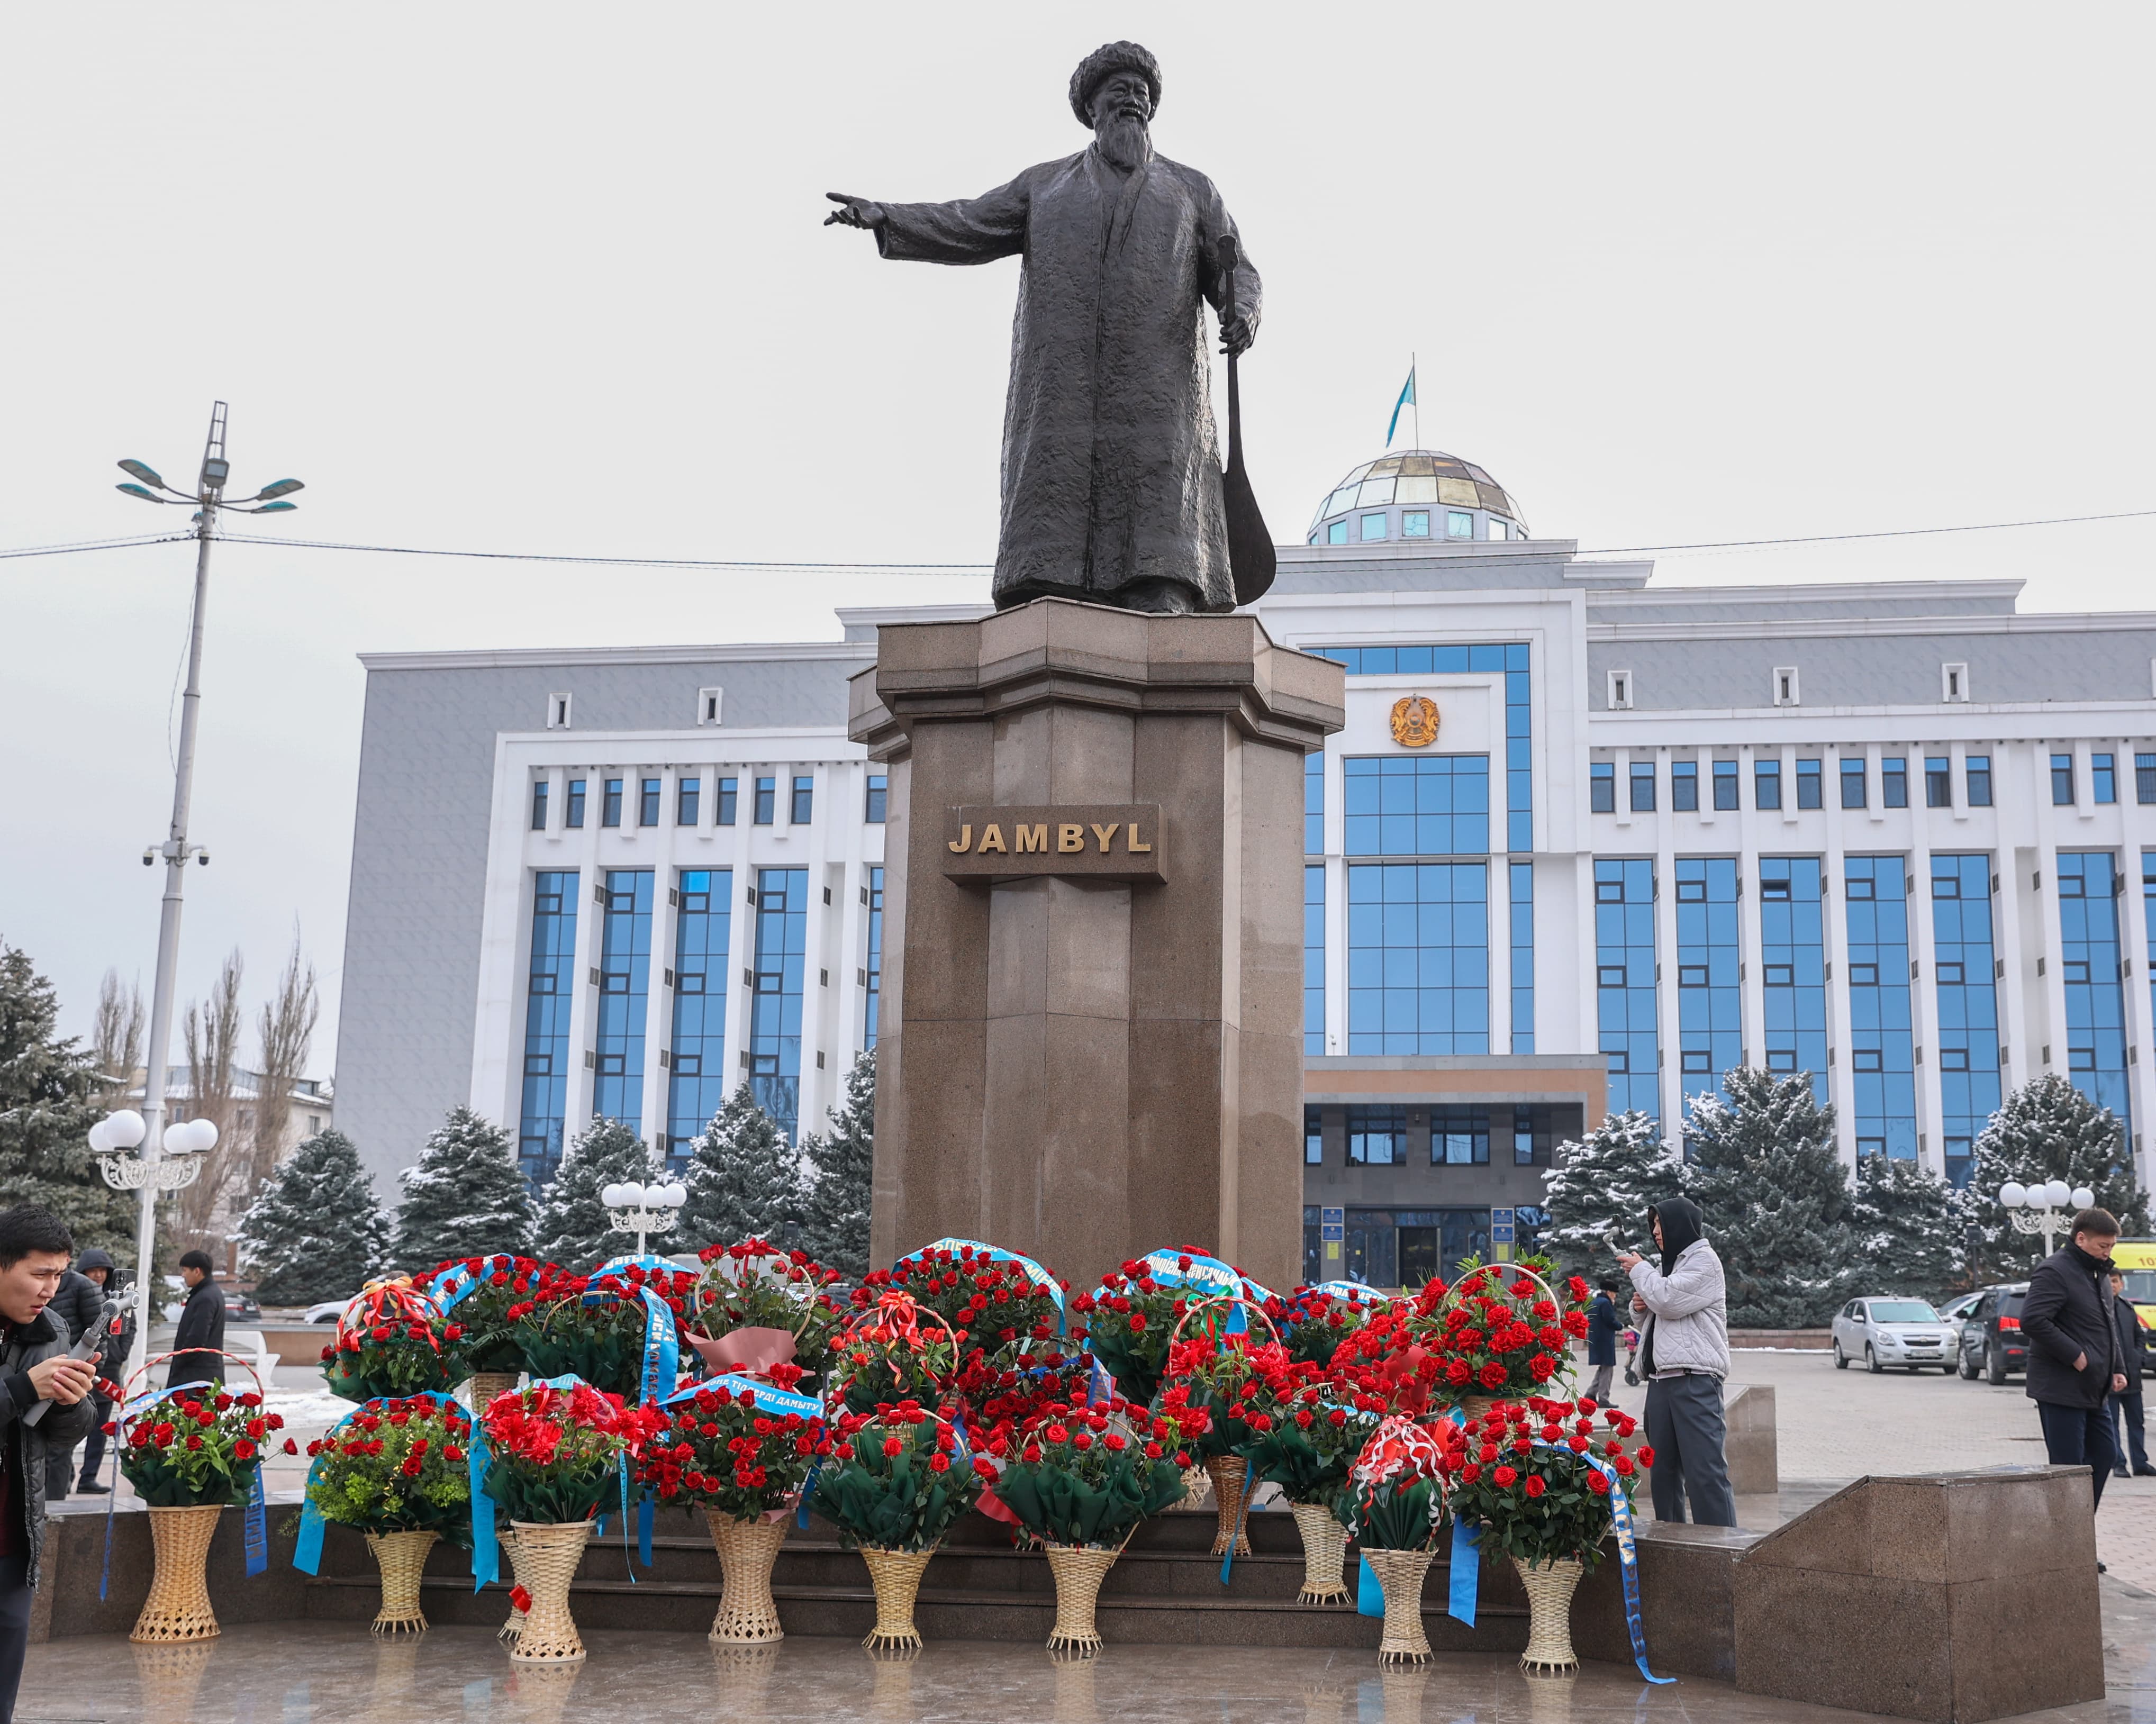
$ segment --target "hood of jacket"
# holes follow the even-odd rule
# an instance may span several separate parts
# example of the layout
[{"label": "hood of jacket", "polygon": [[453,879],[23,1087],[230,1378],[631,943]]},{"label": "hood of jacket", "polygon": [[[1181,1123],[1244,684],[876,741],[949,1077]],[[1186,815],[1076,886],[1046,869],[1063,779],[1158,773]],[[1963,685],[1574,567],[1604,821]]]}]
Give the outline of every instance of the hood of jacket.
[{"label": "hood of jacket", "polygon": [[1650,1208],[1650,1220],[1660,1219],[1662,1233],[1661,1273],[1666,1276],[1674,1275],[1676,1261],[1685,1250],[1703,1237],[1703,1222],[1700,1210],[1691,1199],[1681,1197],[1664,1200]]}]

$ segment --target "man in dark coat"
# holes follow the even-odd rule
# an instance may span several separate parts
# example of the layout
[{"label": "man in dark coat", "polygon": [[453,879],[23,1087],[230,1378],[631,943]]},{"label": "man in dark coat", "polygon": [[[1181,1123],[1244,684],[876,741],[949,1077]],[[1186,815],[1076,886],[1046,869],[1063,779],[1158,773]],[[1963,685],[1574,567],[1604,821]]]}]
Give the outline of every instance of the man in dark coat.
[{"label": "man in dark coat", "polygon": [[180,1260],[181,1272],[190,1290],[179,1321],[174,1342],[175,1355],[170,1362],[166,1381],[168,1386],[193,1382],[223,1382],[226,1373],[226,1362],[220,1356],[224,1344],[225,1304],[222,1290],[213,1278],[212,1260],[206,1253],[196,1249],[183,1255]]},{"label": "man in dark coat", "polygon": [[[1153,154],[1147,129],[1162,94],[1158,62],[1140,45],[1118,41],[1090,55],[1072,76],[1071,109],[1096,136],[1084,152],[1033,167],[983,198],[947,203],[888,204],[832,192],[842,208],[827,220],[873,231],[885,258],[962,264],[1023,258],[1003,442],[1001,533],[993,590],[999,608],[1052,595],[1157,613],[1230,611],[1235,602],[1201,301],[1225,307],[1227,279],[1218,265],[1218,242],[1237,229],[1206,176]],[[1234,271],[1234,315],[1221,328],[1224,351],[1240,355],[1251,344],[1260,318],[1261,283],[1246,259]]]},{"label": "man in dark coat", "polygon": [[2049,1460],[2056,1465],[2087,1465],[2092,1473],[2094,1500],[2098,1506],[2115,1458],[2107,1398],[2128,1387],[2109,1279],[2110,1257],[2120,1231],[2115,1218],[2102,1208],[2088,1208],[2076,1215],[2069,1243],[2036,1267],[2030,1277],[2020,1321],[2028,1344],[2025,1393],[2036,1402]]},{"label": "man in dark coat", "polygon": [[1594,1372],[1587,1395],[1599,1403],[1607,1403],[1615,1360],[1615,1342],[1620,1323],[1614,1297],[1617,1289],[1615,1281],[1605,1279],[1599,1285],[1588,1309],[1587,1363]]},{"label": "man in dark coat", "polygon": [[[81,1337],[95,1323],[101,1311],[104,1296],[95,1280],[74,1268],[64,1270],[60,1283],[48,1308],[64,1324],[70,1338]],[[71,1448],[60,1448],[48,1439],[45,1448],[46,1498],[49,1502],[66,1500],[74,1475]]]},{"label": "man in dark coat", "polygon": [[2148,1362],[2147,1337],[2138,1307],[2125,1296],[2123,1275],[2115,1267],[2109,1273],[2114,1321],[2118,1334],[2126,1388],[2108,1398],[2114,1446],[2113,1476],[2128,1477],[2128,1454],[2133,1475],[2156,1477],[2156,1466],[2151,1466],[2146,1449],[2143,1378]]},{"label": "man in dark coat", "polygon": [[[98,1358],[100,1391],[105,1385],[123,1386],[135,1326],[132,1311],[125,1297],[128,1281],[108,1252],[97,1246],[86,1249],[77,1260],[76,1270],[96,1285],[101,1300],[118,1301],[121,1306],[121,1318],[108,1331]],[[80,1477],[74,1489],[81,1493],[107,1494],[110,1488],[99,1479],[107,1443],[103,1426],[112,1419],[113,1397],[100,1391],[93,1391],[98,1414],[85,1445]]]}]

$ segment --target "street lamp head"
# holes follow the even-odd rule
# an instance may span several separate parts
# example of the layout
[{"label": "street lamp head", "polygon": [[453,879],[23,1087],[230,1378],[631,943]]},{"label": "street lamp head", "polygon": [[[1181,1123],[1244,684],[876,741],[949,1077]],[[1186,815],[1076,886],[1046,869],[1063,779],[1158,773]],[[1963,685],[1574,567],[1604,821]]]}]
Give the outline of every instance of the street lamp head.
[{"label": "street lamp head", "polygon": [[288,478],[271,483],[257,494],[257,500],[264,501],[285,496],[304,488],[303,481]]},{"label": "street lamp head", "polygon": [[91,1126],[87,1134],[88,1146],[95,1154],[102,1155],[111,1152],[115,1147],[110,1141],[109,1120],[100,1120]]},{"label": "street lamp head", "polygon": [[205,459],[201,475],[202,488],[206,490],[221,490],[229,480],[229,462],[223,457],[212,455]]},{"label": "street lamp head", "polygon": [[2071,1190],[2063,1179],[2055,1178],[2046,1183],[2043,1193],[2050,1208],[2064,1208],[2070,1203],[2072,1195]]},{"label": "street lamp head", "polygon": [[131,459],[124,459],[117,464],[121,469],[146,485],[162,489],[167,488],[159,475],[145,463]]},{"label": "street lamp head", "polygon": [[629,1195],[631,1188],[617,1181],[606,1186],[601,1193],[601,1200],[603,1206],[611,1208],[629,1207],[633,1200]]},{"label": "street lamp head", "polygon": [[121,484],[116,486],[118,490],[134,497],[155,503],[165,501],[141,485],[132,484]]},{"label": "street lamp head", "polygon": [[649,1195],[650,1200],[662,1208],[678,1210],[685,1205],[688,1195],[685,1187],[679,1183],[670,1183],[651,1189]]},{"label": "street lamp head", "polygon": [[131,1150],[141,1145],[146,1135],[146,1122],[140,1113],[131,1109],[122,1109],[111,1113],[102,1122],[108,1139],[116,1149]]},{"label": "street lamp head", "polygon": [[2009,1209],[2019,1209],[2029,1203],[2030,1194],[2026,1188],[2018,1182],[2010,1181],[2003,1184],[1999,1190],[1998,1198],[2002,1206]]},{"label": "street lamp head", "polygon": [[2075,1188],[2070,1195],[2071,1204],[2077,1210],[2084,1210],[2095,1207],[2095,1196],[2092,1190],[2086,1187]]},{"label": "street lamp head", "polygon": [[214,1122],[205,1117],[177,1123],[167,1130],[163,1144],[167,1152],[176,1155],[191,1155],[205,1152],[213,1147],[218,1139],[219,1133]]},{"label": "street lamp head", "polygon": [[272,501],[263,505],[258,509],[249,511],[259,513],[290,511],[296,509],[297,505],[286,501]]}]

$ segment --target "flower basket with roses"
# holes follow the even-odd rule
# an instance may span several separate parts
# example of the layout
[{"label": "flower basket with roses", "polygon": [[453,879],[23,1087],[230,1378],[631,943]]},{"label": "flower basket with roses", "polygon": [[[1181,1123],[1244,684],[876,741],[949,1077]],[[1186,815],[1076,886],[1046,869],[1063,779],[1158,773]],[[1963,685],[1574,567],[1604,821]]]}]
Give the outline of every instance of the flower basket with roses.
[{"label": "flower basket with roses", "polygon": [[1065,1285],[1033,1261],[971,1240],[943,1240],[898,1260],[889,1271],[872,1271],[852,1296],[856,1310],[867,1310],[888,1290],[908,1292],[922,1309],[933,1311],[950,1326],[959,1357],[952,1386],[976,1408],[1009,1371],[1060,1367],[1079,1348],[1061,1333]]},{"label": "flower basket with roses", "polygon": [[799,1250],[787,1252],[758,1237],[733,1244],[710,1245],[699,1254],[703,1265],[692,1302],[694,1322],[689,1338],[710,1371],[761,1373],[774,1364],[791,1364],[819,1378],[826,1371],[845,1311],[829,1290],[839,1276]]},{"label": "flower basket with roses", "polygon": [[921,1640],[912,1619],[913,1603],[927,1561],[961,1514],[972,1506],[995,1469],[987,1460],[966,1455],[952,1424],[909,1398],[877,1414],[843,1414],[838,1418],[830,1454],[817,1477],[811,1501],[814,1510],[837,1526],[846,1540],[860,1549],[870,1573],[877,1603],[877,1624],[864,1643],[873,1649],[918,1646]]},{"label": "flower basket with roses", "polygon": [[1568,1368],[1568,1339],[1585,1336],[1588,1286],[1578,1275],[1554,1285],[1555,1270],[1545,1259],[1532,1258],[1504,1265],[1482,1265],[1470,1258],[1450,1290],[1433,1280],[1413,1297],[1376,1311],[1339,1350],[1333,1363],[1337,1373],[1400,1411],[1418,1414],[1431,1405],[1457,1405],[1471,1416],[1485,1411],[1497,1400],[1538,1394]]},{"label": "flower basket with roses", "polygon": [[480,1414],[496,1395],[512,1388],[526,1367],[519,1326],[510,1314],[512,1307],[530,1298],[544,1283],[564,1273],[552,1263],[507,1253],[441,1264],[428,1284],[428,1290],[441,1308],[445,1322],[458,1326],[461,1332],[452,1347],[452,1371],[470,1378],[472,1409]]},{"label": "flower basket with roses", "polygon": [[481,1420],[490,1453],[483,1481],[486,1493],[506,1512],[515,1534],[511,1550],[520,1582],[511,1600],[524,1614],[511,1655],[521,1661],[557,1663],[580,1661],[585,1654],[568,1608],[569,1587],[601,1506],[623,1492],[623,1470],[634,1463],[664,1419],[656,1410],[627,1404],[622,1397],[579,1382],[565,1387],[542,1382],[495,1398]]},{"label": "flower basket with roses", "polygon": [[1449,1502],[1455,1519],[1480,1526],[1482,1547],[1501,1549],[1513,1561],[1527,1590],[1531,1608],[1530,1639],[1522,1665],[1536,1674],[1576,1669],[1568,1627],[1570,1600],[1578,1581],[1599,1564],[1620,1498],[1627,1511],[1638,1466],[1652,1464],[1652,1449],[1643,1444],[1629,1454],[1624,1444],[1637,1429],[1632,1417],[1588,1399],[1554,1400],[1536,1397],[1520,1403],[1502,1403],[1468,1421],[1460,1438]]},{"label": "flower basket with roses", "polygon": [[1113,1396],[1102,1404],[1050,1403],[1014,1439],[996,1439],[1004,1466],[993,1488],[1024,1530],[1044,1544],[1057,1587],[1057,1617],[1047,1644],[1050,1650],[1096,1650],[1102,1643],[1096,1627],[1096,1599],[1101,1583],[1139,1522],[1179,1500],[1184,1493],[1182,1470],[1188,1456],[1177,1449],[1177,1426]]},{"label": "flower basket with roses", "polygon": [[1201,1457],[1214,1486],[1217,1525],[1213,1555],[1250,1555],[1250,1547],[1242,1525],[1253,1483],[1245,1455],[1250,1444],[1270,1429],[1271,1416],[1255,1405],[1265,1378],[1290,1362],[1276,1337],[1259,1342],[1247,1324],[1253,1316],[1270,1331],[1270,1322],[1255,1304],[1232,1297],[1204,1296],[1191,1301],[1173,1331],[1163,1380],[1164,1392],[1186,1391],[1186,1405],[1207,1415],[1204,1429],[1192,1433],[1191,1451]]},{"label": "flower basket with roses", "polygon": [[785,1516],[829,1446],[818,1398],[793,1392],[805,1373],[795,1364],[770,1366],[767,1382],[736,1375],[685,1387],[657,1409],[666,1422],[645,1444],[637,1475],[662,1503],[701,1505],[722,1564],[722,1599],[707,1639],[716,1644],[758,1644],[783,1639],[769,1577],[786,1532]]},{"label": "flower basket with roses", "polygon": [[371,1627],[376,1635],[425,1633],[429,1624],[420,1606],[420,1579],[429,1551],[439,1538],[465,1549],[472,1545],[470,1466],[470,1423],[462,1409],[445,1397],[428,1394],[365,1403],[305,1449],[311,1464],[305,1489],[307,1506],[295,1565],[311,1573],[319,1549],[319,1522],[351,1526],[362,1532],[382,1574],[382,1605]]},{"label": "flower basket with roses", "polygon": [[323,1349],[321,1369],[331,1393],[354,1402],[448,1391],[460,1374],[454,1357],[466,1334],[462,1325],[445,1321],[437,1301],[405,1279],[369,1285],[339,1316],[332,1343]]},{"label": "flower basket with roses", "polygon": [[259,1388],[233,1393],[217,1385],[181,1388],[155,1398],[114,1422],[110,1433],[119,1439],[121,1471],[150,1510],[155,1565],[149,1594],[130,1638],[141,1642],[166,1643],[207,1639],[220,1633],[207,1588],[206,1561],[210,1541],[224,1506],[250,1504],[258,1485],[263,1448],[284,1420],[264,1408]]},{"label": "flower basket with roses", "polygon": [[575,1376],[597,1389],[631,1399],[641,1398],[646,1388],[647,1346],[655,1327],[662,1356],[655,1373],[659,1394],[671,1393],[676,1385],[683,1319],[696,1285],[696,1277],[686,1270],[653,1270],[632,1263],[615,1272],[589,1277],[564,1275],[542,1280],[528,1300],[514,1302],[506,1309],[528,1368],[536,1378]]},{"label": "flower basket with roses", "polygon": [[952,1395],[960,1355],[956,1334],[938,1312],[920,1305],[904,1290],[886,1289],[870,1306],[855,1311],[839,1336],[826,1403],[861,1416],[908,1401],[941,1408]]},{"label": "flower basket with roses", "polygon": [[1383,1419],[1355,1461],[1345,1501],[1365,1562],[1377,1575],[1384,1595],[1383,1630],[1379,1650],[1381,1662],[1424,1662],[1432,1655],[1421,1621],[1421,1593],[1432,1561],[1445,1507],[1444,1484],[1458,1439],[1458,1428],[1445,1421],[1434,1427],[1396,1413]]},{"label": "flower basket with roses", "polygon": [[1288,1502],[1304,1545],[1306,1573],[1297,1603],[1330,1603],[1348,1596],[1344,1580],[1346,1529],[1335,1506],[1355,1460],[1376,1428],[1384,1408],[1377,1398],[1334,1383],[1314,1364],[1295,1361],[1265,1374],[1245,1407],[1267,1421],[1245,1447],[1245,1457],[1255,1480],[1276,1483]]},{"label": "flower basket with roses", "polygon": [[1262,1305],[1291,1359],[1328,1369],[1340,1345],[1360,1327],[1373,1311],[1387,1301],[1373,1290],[1343,1281],[1296,1287],[1289,1296],[1274,1295]]},{"label": "flower basket with roses", "polygon": [[1240,1272],[1194,1246],[1160,1249],[1125,1262],[1091,1294],[1074,1296],[1068,1303],[1072,1315],[1084,1321],[1088,1349],[1114,1379],[1117,1391],[1134,1404],[1150,1405],[1160,1389],[1171,1339],[1192,1302],[1210,1297],[1242,1299],[1255,1286]]}]

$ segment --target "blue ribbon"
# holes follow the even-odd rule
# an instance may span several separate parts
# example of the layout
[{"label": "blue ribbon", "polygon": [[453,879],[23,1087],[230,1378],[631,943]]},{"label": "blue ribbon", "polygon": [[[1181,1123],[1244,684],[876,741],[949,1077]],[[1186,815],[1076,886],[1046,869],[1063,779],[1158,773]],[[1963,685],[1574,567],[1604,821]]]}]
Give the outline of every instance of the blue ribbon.
[{"label": "blue ribbon", "polygon": [[[646,1320],[639,1398],[646,1404],[654,1403],[673,1393],[680,1374],[675,1318],[663,1297],[648,1285],[638,1289],[645,1306]],[[586,1296],[588,1301],[610,1295]]]},{"label": "blue ribbon", "polygon": [[480,1260],[476,1270],[460,1262],[437,1273],[424,1290],[444,1316],[461,1301],[476,1290],[485,1280],[489,1279],[497,1265],[513,1265],[516,1259],[509,1254],[494,1254]]},{"label": "blue ribbon", "polygon": [[743,1374],[731,1373],[686,1384],[665,1398],[659,1404],[670,1405],[693,1398],[699,1392],[724,1388],[737,1398],[746,1396],[763,1410],[798,1415],[804,1419],[821,1419],[825,1414],[822,1398],[781,1389],[772,1384]]},{"label": "blue ribbon", "polygon": [[589,1279],[595,1280],[605,1275],[618,1274],[627,1268],[634,1267],[650,1272],[674,1274],[681,1272],[681,1265],[660,1255],[647,1252],[643,1254],[627,1254],[611,1259],[592,1271]]},{"label": "blue ribbon", "polygon": [[1481,1557],[1477,1525],[1455,1516],[1449,1568],[1448,1614],[1471,1629],[1476,1624],[1478,1601]]},{"label": "blue ribbon", "polygon": [[245,1573],[252,1578],[266,1572],[269,1562],[266,1532],[266,1502],[262,1479],[262,1468],[259,1462],[252,1472],[248,1501],[244,1511],[243,1532]]},{"label": "blue ribbon", "polygon": [[1384,1614],[1384,1600],[1382,1585],[1372,1565],[1368,1562],[1366,1553],[1358,1548],[1358,1579],[1356,1609],[1360,1615],[1381,1618]]},{"label": "blue ribbon", "polygon": [[979,1241],[947,1237],[937,1240],[911,1255],[910,1260],[922,1259],[929,1253],[945,1249],[956,1253],[969,1247],[977,1257],[984,1256],[990,1261],[1013,1263],[1018,1265],[1030,1281],[1050,1295],[1057,1312],[1057,1335],[1068,1334],[1065,1292],[1054,1276],[1033,1259]]},{"label": "blue ribbon", "polygon": [[[425,1399],[444,1409],[456,1411],[470,1422],[466,1457],[473,1538],[472,1562],[476,1592],[498,1576],[492,1501],[483,1490],[488,1455],[481,1424],[462,1403],[445,1395],[424,1391],[408,1396],[376,1398],[355,1407],[323,1434],[326,1442],[367,1409],[393,1401]],[[293,1558],[294,1568],[310,1575],[318,1573],[326,1527],[311,1494],[323,1461],[321,1452],[311,1462]],[[262,1571],[250,1567],[250,1575]]]}]

